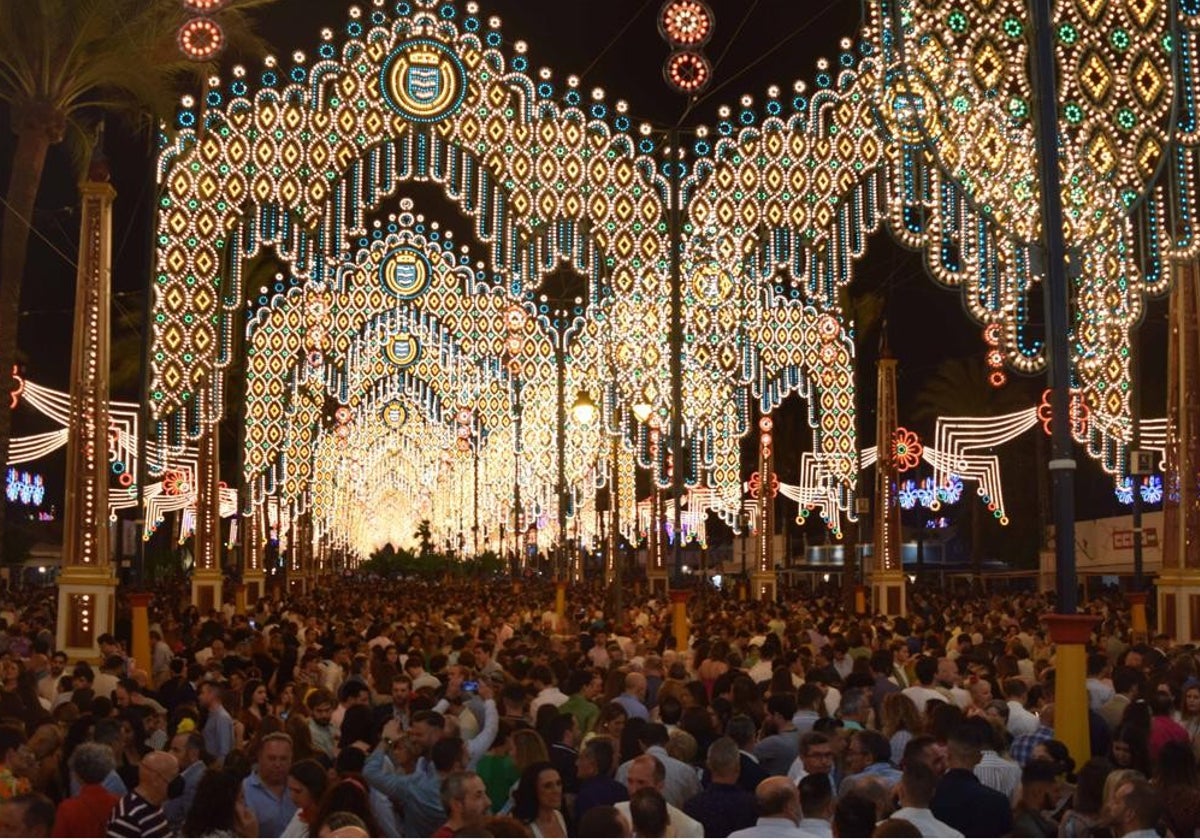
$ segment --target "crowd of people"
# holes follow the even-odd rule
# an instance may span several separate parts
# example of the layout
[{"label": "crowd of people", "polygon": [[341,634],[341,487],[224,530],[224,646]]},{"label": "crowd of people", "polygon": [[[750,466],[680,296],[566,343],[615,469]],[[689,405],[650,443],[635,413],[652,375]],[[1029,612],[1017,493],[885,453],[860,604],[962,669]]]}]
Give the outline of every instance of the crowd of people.
[{"label": "crowd of people", "polygon": [[713,591],[693,596],[687,650],[677,652],[667,599],[628,592],[619,616],[601,586],[572,586],[559,616],[551,586],[497,581],[389,581],[346,578],[306,596],[263,600],[243,614],[230,603],[202,616],[181,591],[162,589],[151,606],[151,659],[134,662],[125,622],[100,639],[100,663],[72,662],[53,646],[53,589],[12,593],[0,610],[0,836],[379,837],[1191,837],[1200,829],[1200,663],[1195,649],[1160,635],[1134,644],[1119,594],[1086,604],[1099,620],[1088,648],[1089,754],[1073,756],[1055,736],[1055,653],[1040,618],[1053,605],[1043,596],[982,597],[913,590],[908,618],[853,615],[836,593],[783,593],[780,603],[745,603]]}]

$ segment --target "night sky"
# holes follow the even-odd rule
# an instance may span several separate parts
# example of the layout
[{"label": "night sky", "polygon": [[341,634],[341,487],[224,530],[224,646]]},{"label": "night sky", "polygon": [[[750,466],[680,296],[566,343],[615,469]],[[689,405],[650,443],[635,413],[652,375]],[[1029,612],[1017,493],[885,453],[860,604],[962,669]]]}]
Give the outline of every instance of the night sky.
[{"label": "night sky", "polygon": [[[483,0],[479,13],[502,17],[506,42],[527,41],[531,69],[550,66],[559,85],[570,74],[582,75],[584,91],[603,86],[609,102],[628,100],[634,123],[645,120],[660,125],[677,123],[684,101],[666,87],[660,70],[669,50],[654,27],[659,0]],[[718,105],[734,105],[748,92],[760,103],[769,84],[789,87],[795,78],[812,79],[818,58],[836,56],[840,38],[857,36],[862,12],[859,2],[802,3],[794,0],[709,0],[718,18],[714,37],[705,50],[715,65],[715,84],[687,117],[686,124],[714,123]],[[940,289],[929,277],[919,256],[896,245],[885,232],[875,235],[859,268],[853,290],[884,289],[890,349],[900,361],[900,423],[931,432],[906,418],[922,387],[943,359],[983,355],[980,328],[966,316],[957,291]],[[63,150],[52,150],[40,193],[22,303],[21,344],[27,376],[48,386],[67,387],[78,216],[74,176]],[[116,128],[110,130],[109,149],[117,195],[114,229],[114,325],[125,313],[139,321],[148,269],[152,191],[147,141]],[[280,0],[260,14],[260,30],[284,62],[297,49],[313,53],[323,27],[342,29],[349,4],[334,0]],[[1005,488],[1014,522],[1006,531],[1036,531],[1036,488],[1031,434],[1005,449]],[[1143,330],[1142,369],[1160,374],[1147,376],[1143,404],[1145,416],[1163,415],[1165,354],[1165,303],[1151,305]],[[800,449],[812,446],[803,424],[804,409],[793,396],[781,411],[779,474],[784,482],[793,478]],[[1079,518],[1119,514],[1108,479],[1080,452]],[[436,190],[419,190],[422,211],[449,224],[459,241],[469,241],[471,226]],[[861,356],[864,446],[873,443],[874,346]],[[0,183],[7,183],[13,145],[7,111],[0,111]],[[35,466],[48,476],[49,499],[61,505],[62,453]],[[26,408],[13,418],[16,435],[46,430]],[[114,330],[114,348],[137,346],[136,336]],[[136,377],[131,388],[113,397],[135,399]],[[244,63],[253,70],[261,61],[247,58]]]}]

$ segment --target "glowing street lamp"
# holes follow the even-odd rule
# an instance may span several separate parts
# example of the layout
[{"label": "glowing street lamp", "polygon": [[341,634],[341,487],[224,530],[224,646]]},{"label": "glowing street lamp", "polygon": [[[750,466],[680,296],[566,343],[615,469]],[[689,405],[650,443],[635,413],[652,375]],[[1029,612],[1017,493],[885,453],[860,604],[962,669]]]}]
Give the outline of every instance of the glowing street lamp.
[{"label": "glowing street lamp", "polygon": [[586,391],[580,389],[572,408],[572,414],[574,419],[583,426],[590,426],[597,414],[597,407]]}]

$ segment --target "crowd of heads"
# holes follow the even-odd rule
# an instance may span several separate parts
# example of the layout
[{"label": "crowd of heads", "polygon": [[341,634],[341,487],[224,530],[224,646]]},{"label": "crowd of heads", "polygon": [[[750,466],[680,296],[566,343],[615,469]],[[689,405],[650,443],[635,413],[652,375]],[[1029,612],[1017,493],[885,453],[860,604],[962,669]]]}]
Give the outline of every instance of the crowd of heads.
[{"label": "crowd of heads", "polygon": [[129,613],[122,601],[115,634],[101,636],[98,662],[71,661],[54,647],[52,598],[39,589],[13,593],[0,611],[0,829],[2,836],[166,836],[739,836],[771,836],[772,827],[805,836],[1121,836],[1141,830],[1191,837],[1200,826],[1200,656],[1164,636],[1135,641],[1118,594],[1085,604],[1098,621],[1087,649],[1088,748],[1073,754],[1055,732],[1056,649],[1042,620],[1052,603],[1038,594],[995,597],[912,590],[909,617],[856,616],[836,592],[783,592],[779,603],[744,603],[719,592],[697,592],[689,604],[691,636],[677,651],[669,600],[629,589],[619,615],[603,586],[572,586],[560,616],[552,587],[534,582],[345,579],[305,594],[265,599],[240,613],[231,603],[202,615],[180,589],[160,588],[150,608],[151,660],[131,660]]}]

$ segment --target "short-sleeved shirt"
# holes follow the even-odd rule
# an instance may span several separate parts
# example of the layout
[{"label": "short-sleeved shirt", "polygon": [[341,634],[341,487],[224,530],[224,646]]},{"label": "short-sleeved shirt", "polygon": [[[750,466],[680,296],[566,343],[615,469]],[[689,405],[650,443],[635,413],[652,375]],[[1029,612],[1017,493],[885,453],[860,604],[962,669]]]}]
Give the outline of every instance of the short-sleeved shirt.
[{"label": "short-sleeved shirt", "polygon": [[169,835],[169,827],[167,819],[161,807],[154,805],[135,791],[130,791],[118,801],[114,808],[107,826],[107,837],[165,837]]}]

